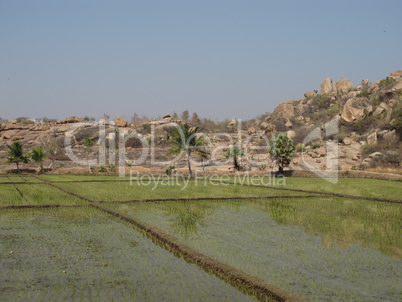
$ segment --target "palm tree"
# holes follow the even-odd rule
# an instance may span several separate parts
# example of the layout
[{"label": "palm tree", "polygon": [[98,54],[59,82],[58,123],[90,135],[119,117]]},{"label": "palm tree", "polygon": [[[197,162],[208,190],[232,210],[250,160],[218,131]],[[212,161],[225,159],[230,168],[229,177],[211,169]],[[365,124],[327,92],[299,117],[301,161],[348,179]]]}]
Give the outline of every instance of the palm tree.
[{"label": "palm tree", "polygon": [[17,167],[17,169],[19,173],[21,172],[19,166],[20,163],[28,163],[29,159],[27,155],[23,153],[23,150],[22,145],[20,141],[16,141],[9,145],[8,144],[9,151],[6,152],[7,156],[7,163],[15,163]]},{"label": "palm tree", "polygon": [[43,171],[43,162],[47,155],[45,149],[41,146],[37,147],[32,150],[30,155],[32,159],[34,162],[39,164],[40,165],[40,169],[39,173],[42,173]]},{"label": "palm tree", "polygon": [[198,127],[191,127],[186,123],[179,127],[181,128],[174,127],[170,135],[169,144],[170,142],[171,147],[167,154],[169,156],[177,154],[185,154],[187,160],[190,178],[194,177],[192,176],[191,162],[191,153],[193,152],[199,155],[203,158],[207,158],[209,154],[206,150],[206,143],[203,135],[197,137]]},{"label": "palm tree", "polygon": [[232,158],[233,158],[234,166],[235,170],[240,171],[240,165],[238,161],[239,157],[243,156],[244,154],[244,152],[236,146],[229,148],[225,153],[224,155],[227,159]]},{"label": "palm tree", "polygon": [[270,146],[268,150],[271,156],[276,162],[279,168],[278,173],[283,173],[283,167],[289,165],[293,157],[295,152],[295,148],[292,139],[288,138],[287,133],[278,133],[272,138]]}]

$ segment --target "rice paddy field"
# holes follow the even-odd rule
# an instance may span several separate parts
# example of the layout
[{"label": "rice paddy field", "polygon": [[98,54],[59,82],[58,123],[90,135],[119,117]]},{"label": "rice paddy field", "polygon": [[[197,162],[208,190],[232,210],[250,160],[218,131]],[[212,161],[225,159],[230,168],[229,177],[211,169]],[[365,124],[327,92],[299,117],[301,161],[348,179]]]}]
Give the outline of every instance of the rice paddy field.
[{"label": "rice paddy field", "polygon": [[288,178],[279,184],[267,183],[257,186],[231,178],[219,183],[215,179],[183,180],[151,177],[121,178],[114,176],[52,175],[0,175],[0,301],[291,301],[401,301],[402,294],[402,183],[369,179],[340,179],[336,185],[314,178]]}]

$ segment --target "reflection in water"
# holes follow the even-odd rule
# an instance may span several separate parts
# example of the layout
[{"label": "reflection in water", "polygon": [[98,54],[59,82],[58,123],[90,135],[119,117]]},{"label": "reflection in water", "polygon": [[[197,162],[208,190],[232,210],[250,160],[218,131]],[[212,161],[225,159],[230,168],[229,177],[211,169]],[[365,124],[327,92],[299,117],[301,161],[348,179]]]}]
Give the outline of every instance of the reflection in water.
[{"label": "reflection in water", "polygon": [[310,199],[284,199],[269,201],[253,201],[249,205],[269,214],[276,223],[284,225],[301,227],[307,234],[320,235],[321,237],[323,246],[328,249],[332,248],[336,246],[346,249],[357,243],[365,247],[375,248],[385,254],[395,257],[402,258],[402,238],[401,234],[402,226],[402,206],[395,204],[388,204],[364,200],[349,200],[337,198],[325,198],[319,199],[314,198]]},{"label": "reflection in water", "polygon": [[187,239],[191,234],[197,234],[197,229],[199,225],[205,227],[205,220],[206,216],[212,215],[214,211],[210,203],[201,203],[201,204],[190,202],[175,202],[173,203],[165,204],[164,206],[166,213],[169,217],[172,216],[169,220],[172,228],[180,235]]}]

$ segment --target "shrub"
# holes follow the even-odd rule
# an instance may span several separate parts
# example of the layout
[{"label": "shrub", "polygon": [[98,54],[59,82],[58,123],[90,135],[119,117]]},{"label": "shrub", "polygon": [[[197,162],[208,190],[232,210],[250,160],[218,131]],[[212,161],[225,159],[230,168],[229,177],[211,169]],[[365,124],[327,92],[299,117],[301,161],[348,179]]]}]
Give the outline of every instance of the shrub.
[{"label": "shrub", "polygon": [[140,133],[144,135],[146,134],[150,134],[151,132],[151,125],[149,124],[143,124],[142,126],[142,130],[141,128]]},{"label": "shrub", "polygon": [[355,130],[361,132],[363,132],[369,128],[372,124],[374,120],[374,116],[373,115],[369,115],[367,116],[366,116],[362,119],[358,121],[353,125]]},{"label": "shrub", "polygon": [[300,143],[304,143],[303,142],[305,139],[310,133],[314,128],[313,126],[303,126],[295,130],[296,134],[294,141],[296,144]]},{"label": "shrub", "polygon": [[361,150],[362,154],[367,155],[371,154],[372,153],[376,152],[377,149],[376,144],[377,143],[369,143],[371,144],[366,144],[362,146],[361,145]]},{"label": "shrub", "polygon": [[98,166],[98,171],[101,172],[107,172],[107,171],[106,167],[102,166],[100,166],[99,168]]},{"label": "shrub", "polygon": [[[311,115],[311,119],[317,121],[322,121],[332,119],[334,115],[338,114],[339,112],[339,104],[337,103],[327,108],[323,108],[320,110],[312,114]],[[319,124],[321,123],[317,123],[315,124]]]},{"label": "shrub", "polygon": [[328,108],[330,104],[330,98],[325,94],[319,94],[321,95],[317,95],[314,99],[315,104],[319,107],[317,108]]},{"label": "shrub", "polygon": [[125,144],[125,147],[137,148],[141,148],[143,145],[141,140],[137,137],[131,137],[129,138],[128,138]]},{"label": "shrub", "polygon": [[340,143],[343,143],[343,141],[348,135],[345,133],[339,133],[335,135],[334,138],[334,139]]},{"label": "shrub", "polygon": [[316,149],[320,147],[321,145],[319,141],[314,141],[310,143],[310,145],[312,149]]},{"label": "shrub", "polygon": [[110,171],[115,172],[117,169],[118,168],[114,165],[109,165],[109,167],[108,167]]},{"label": "shrub", "polygon": [[175,168],[175,166],[169,166],[165,171],[166,174],[168,175],[172,175],[173,172]]},{"label": "shrub", "polygon": [[376,106],[380,105],[382,101],[382,98],[377,94],[373,95],[370,99],[371,103]]},{"label": "shrub", "polygon": [[380,81],[378,85],[380,87],[378,88],[382,88],[385,87],[394,82],[395,82],[395,79],[391,77],[387,77],[387,78]]},{"label": "shrub", "polygon": [[367,97],[369,94],[368,90],[366,89],[364,90],[362,90],[358,95],[357,93],[356,97]]},{"label": "shrub", "polygon": [[395,138],[391,138],[379,140],[377,142],[368,144],[362,146],[361,149],[362,154],[367,155],[369,155],[375,152],[385,152],[391,150],[396,150],[400,151],[399,145],[400,145],[398,138],[394,137]]},{"label": "shrub", "polygon": [[300,143],[296,145],[296,152],[304,152],[306,147],[305,144],[302,144]]},{"label": "shrub", "polygon": [[396,108],[394,108],[392,115],[392,119],[390,124],[392,129],[395,129],[401,139],[402,139],[402,105],[400,105]]}]

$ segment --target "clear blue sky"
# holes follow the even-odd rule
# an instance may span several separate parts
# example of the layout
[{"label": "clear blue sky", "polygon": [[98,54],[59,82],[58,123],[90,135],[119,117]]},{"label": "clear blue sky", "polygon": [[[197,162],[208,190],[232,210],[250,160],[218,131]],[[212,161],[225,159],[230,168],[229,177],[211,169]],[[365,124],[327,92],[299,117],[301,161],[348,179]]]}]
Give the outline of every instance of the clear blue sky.
[{"label": "clear blue sky", "polygon": [[384,78],[393,70],[402,69],[402,0],[369,1],[337,1],[199,0],[87,1],[83,0],[53,1],[22,1],[0,0],[0,117],[11,119],[19,116],[61,118],[72,115],[100,117],[105,114],[130,118],[134,113],[156,117],[175,111],[180,113],[185,110],[196,112],[201,116],[220,120],[235,116],[245,120],[273,110],[280,102],[303,98],[303,93],[318,88],[325,77],[332,77],[335,81],[345,76],[357,86],[362,78],[369,78],[372,82]]}]

